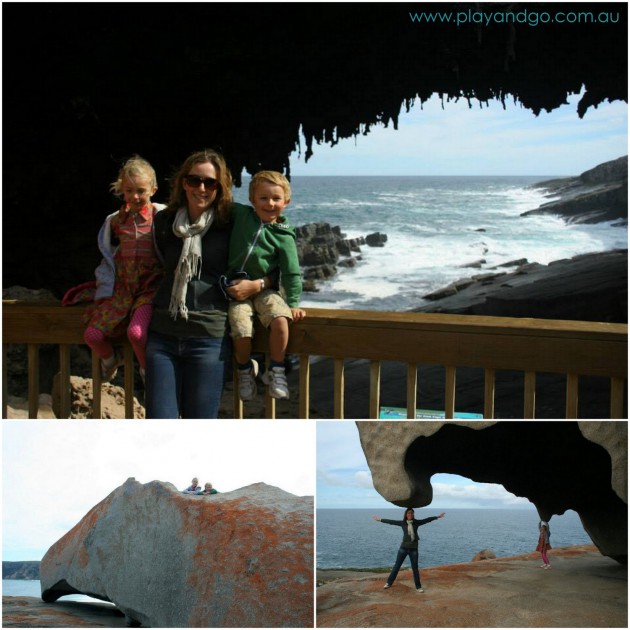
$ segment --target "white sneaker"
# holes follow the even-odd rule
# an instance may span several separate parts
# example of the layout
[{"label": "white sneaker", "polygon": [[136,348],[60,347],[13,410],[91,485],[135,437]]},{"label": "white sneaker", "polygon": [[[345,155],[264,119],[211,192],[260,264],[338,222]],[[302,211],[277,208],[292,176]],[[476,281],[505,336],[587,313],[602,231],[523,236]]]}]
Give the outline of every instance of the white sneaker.
[{"label": "white sneaker", "polygon": [[259,369],[257,361],[251,358],[251,368],[244,370],[238,370],[239,394],[240,399],[244,401],[251,401],[257,395],[257,389],[255,380],[258,374]]},{"label": "white sneaker", "polygon": [[123,356],[118,349],[114,349],[112,356],[107,359],[100,359],[101,375],[101,380],[104,382],[113,380],[116,376],[118,367],[124,365],[124,360]]},{"label": "white sneaker", "polygon": [[265,372],[262,378],[263,382],[268,386],[268,390],[271,397],[277,399],[289,399],[289,390],[284,367],[274,367]]},{"label": "white sneaker", "polygon": [[419,588],[415,590],[417,590],[417,592],[422,593],[424,593],[424,589],[423,588]]},{"label": "white sneaker", "polygon": [[384,589],[388,589],[391,588],[392,585],[391,585],[387,583],[383,586]]}]

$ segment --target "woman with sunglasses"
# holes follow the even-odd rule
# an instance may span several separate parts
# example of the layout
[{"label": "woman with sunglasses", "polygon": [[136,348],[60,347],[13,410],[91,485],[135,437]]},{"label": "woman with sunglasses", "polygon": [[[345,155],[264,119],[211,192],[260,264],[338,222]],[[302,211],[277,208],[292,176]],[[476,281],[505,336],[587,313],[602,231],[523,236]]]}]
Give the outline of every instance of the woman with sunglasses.
[{"label": "woman with sunglasses", "polygon": [[[232,178],[223,157],[215,151],[205,150],[190,155],[175,175],[167,208],[157,215],[153,225],[156,250],[163,263],[165,275],[154,300],[154,310],[147,347],[146,388],[146,418],[216,418],[231,354],[227,316],[228,302],[220,286],[220,278],[226,273],[231,226]],[[243,300],[261,291],[261,281],[241,280],[227,289],[234,299]]]}]

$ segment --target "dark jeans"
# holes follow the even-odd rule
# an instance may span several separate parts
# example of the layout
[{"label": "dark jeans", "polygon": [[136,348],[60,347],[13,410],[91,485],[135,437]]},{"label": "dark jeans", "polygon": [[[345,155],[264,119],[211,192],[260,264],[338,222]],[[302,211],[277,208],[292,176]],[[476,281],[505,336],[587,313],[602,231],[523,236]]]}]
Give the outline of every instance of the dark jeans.
[{"label": "dark jeans", "polygon": [[192,419],[217,418],[227,370],[231,355],[231,343],[228,337],[218,338],[179,338],[160,334],[150,331],[146,351],[146,417],[154,419],[174,419],[179,418]]},{"label": "dark jeans", "polygon": [[421,588],[420,575],[418,567],[418,549],[407,549],[400,547],[398,551],[395,564],[386,582],[391,586],[394,582],[405,558],[409,556],[414,579],[416,589]]}]

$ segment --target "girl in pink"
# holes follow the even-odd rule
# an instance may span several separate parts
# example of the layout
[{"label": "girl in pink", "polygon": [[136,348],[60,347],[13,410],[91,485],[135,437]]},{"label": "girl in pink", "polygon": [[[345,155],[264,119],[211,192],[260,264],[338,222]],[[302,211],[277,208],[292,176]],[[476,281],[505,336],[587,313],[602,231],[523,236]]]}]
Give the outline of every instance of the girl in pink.
[{"label": "girl in pink", "polygon": [[540,552],[543,563],[540,568],[551,569],[551,566],[547,556],[547,551],[551,549],[550,540],[550,531],[548,522],[540,521],[539,526],[539,538],[536,550]]},{"label": "girl in pink", "polygon": [[98,235],[98,243],[103,259],[95,273],[97,286],[94,306],[88,313],[89,320],[84,335],[85,342],[101,358],[101,377],[105,382],[115,378],[118,367],[123,364],[122,354],[111,344],[111,338],[119,336],[128,322],[127,335],[140,365],[140,374],[144,380],[145,354],[148,328],[152,314],[152,301],[161,277],[161,266],[156,256],[153,242],[152,229],[154,214],[163,208],[162,204],[151,204],[151,197],[157,190],[156,173],[149,163],[138,156],[134,156],[125,163],[110,188],[113,193],[123,198],[125,203],[118,211],[108,216]]}]

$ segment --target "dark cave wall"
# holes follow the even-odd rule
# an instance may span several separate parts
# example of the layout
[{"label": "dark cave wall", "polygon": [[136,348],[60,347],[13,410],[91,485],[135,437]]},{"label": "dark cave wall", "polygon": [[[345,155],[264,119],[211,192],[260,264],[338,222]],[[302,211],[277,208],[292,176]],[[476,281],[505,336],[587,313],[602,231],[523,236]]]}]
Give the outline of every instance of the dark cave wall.
[{"label": "dark cave wall", "polygon": [[[620,13],[620,24],[529,25],[519,24],[464,25],[411,23],[408,11],[508,10],[566,10],[566,5],[504,4],[317,3],[313,4],[145,3],[89,3],[12,3],[3,5],[4,79],[3,245],[5,250],[4,283],[49,288],[60,296],[70,286],[90,278],[98,259],[94,238],[105,215],[117,206],[107,189],[124,159],[137,152],[155,165],[161,187],[154,199],[166,200],[169,176],[189,153],[207,145],[222,149],[237,180],[242,172],[268,168],[290,172],[289,156],[299,142],[300,128],[307,139],[300,152],[306,159],[319,142],[334,143],[340,138],[368,132],[374,124],[396,125],[400,109],[437,93],[444,98],[469,98],[472,107],[491,99],[515,99],[534,114],[560,106],[568,94],[587,88],[579,111],[606,100],[627,99],[627,5],[620,3],[595,5],[598,12]],[[30,251],[13,237],[23,229],[24,221],[33,226]]]}]

